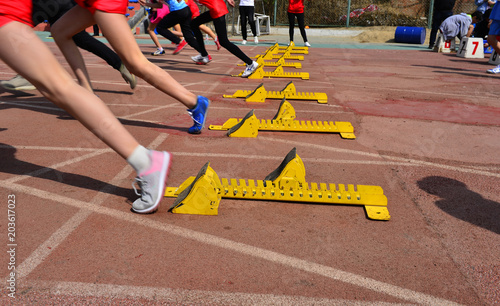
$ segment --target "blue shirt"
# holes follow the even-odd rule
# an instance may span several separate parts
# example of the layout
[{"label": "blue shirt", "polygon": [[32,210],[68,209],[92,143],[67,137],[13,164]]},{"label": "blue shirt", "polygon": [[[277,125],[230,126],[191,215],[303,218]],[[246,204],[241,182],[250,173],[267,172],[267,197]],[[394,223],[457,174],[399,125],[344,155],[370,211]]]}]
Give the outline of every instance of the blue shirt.
[{"label": "blue shirt", "polygon": [[164,1],[169,4],[168,5],[170,9],[171,12],[175,11],[180,10],[188,6],[185,1],[181,0],[179,3],[177,0],[168,0]]},{"label": "blue shirt", "polygon": [[[484,14],[485,12],[489,7],[488,0],[475,0],[475,4],[477,5],[477,11],[479,11]],[[495,3],[496,3],[496,0],[490,0]]]},{"label": "blue shirt", "polygon": [[496,20],[496,21],[500,21],[500,2],[496,2],[491,12],[489,19]]}]

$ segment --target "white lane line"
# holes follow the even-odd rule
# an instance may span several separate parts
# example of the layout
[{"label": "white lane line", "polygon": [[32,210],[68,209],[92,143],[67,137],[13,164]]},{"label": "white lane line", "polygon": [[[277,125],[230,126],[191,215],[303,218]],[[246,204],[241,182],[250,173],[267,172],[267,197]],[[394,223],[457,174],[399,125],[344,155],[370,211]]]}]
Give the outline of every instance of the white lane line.
[{"label": "white lane line", "polygon": [[292,146],[306,146],[309,148],[316,148],[321,149],[327,151],[331,151],[341,153],[353,154],[358,155],[385,159],[402,162],[412,165],[413,164],[423,166],[427,166],[466,173],[481,175],[500,178],[500,173],[495,173],[487,171],[471,169],[470,168],[454,166],[418,160],[408,158],[404,158],[392,156],[353,150],[347,149],[336,148],[320,145],[294,141],[273,138],[263,136],[265,137],[260,137],[261,139],[288,144]]},{"label": "white lane line", "polygon": [[[312,262],[271,251],[257,247],[208,234],[164,223],[142,216],[128,212],[121,211],[70,198],[43,190],[29,186],[25,186],[14,183],[7,183],[1,182],[2,187],[11,191],[25,193],[49,201],[53,201],[81,209],[84,209],[120,220],[162,231],[184,238],[243,254],[293,268],[357,286],[404,300],[415,303],[431,305],[454,305],[455,303],[450,301],[383,282],[377,280]],[[28,274],[26,272],[22,272],[24,276]]]},{"label": "white lane line", "polygon": [[[81,209],[67,221],[58,229],[45,241],[41,244],[18,266],[17,270],[18,279],[22,279],[28,275],[46,259],[51,253],[53,251],[83,222],[84,222],[93,211],[82,207],[74,206]],[[128,177],[133,171],[131,167],[127,165],[109,182],[109,184],[97,193],[88,204],[94,206],[99,206],[108,198],[110,194],[122,180]],[[161,144],[168,136],[164,134],[165,135],[160,135],[148,146],[151,148],[155,148]],[[111,151],[109,148],[107,152]]]},{"label": "white lane line", "polygon": [[75,282],[61,282],[27,281],[21,286],[29,287],[38,291],[47,292],[54,295],[66,295],[88,297],[137,298],[151,300],[158,302],[178,303],[183,305],[190,304],[194,305],[199,304],[226,305],[334,305],[351,305],[358,306],[379,305],[384,306],[409,305],[411,304],[380,302],[382,301],[373,301],[367,302],[343,299],[337,299],[319,298],[291,295],[262,294],[256,293],[232,292],[178,289],[138,286],[133,286],[106,284],[98,284]]},{"label": "white lane line", "polygon": [[[331,159],[302,158],[303,161],[326,163],[345,164],[373,165],[406,166],[411,166],[416,167],[427,166],[468,173],[485,176],[500,177],[500,174],[490,171],[499,171],[500,167],[493,167],[466,165],[462,167],[451,166],[447,165],[391,156],[385,155],[381,155],[352,150],[327,147],[321,149],[345,153],[360,155],[367,155],[379,159],[387,159],[395,161],[384,160],[380,161],[361,160]],[[223,158],[232,158],[262,160],[281,160],[285,157],[274,156],[252,155],[237,154],[217,153],[203,153],[185,152],[171,151],[172,154],[180,156],[208,157]],[[88,151],[93,152],[104,149],[69,147],[57,147],[13,145],[6,145],[0,144],[0,148],[9,149],[13,147],[17,149],[42,150],[67,151]],[[270,140],[283,142],[283,140],[268,138]],[[296,142],[292,145],[304,144]],[[311,146],[314,145],[306,144]]]},{"label": "white lane line", "polygon": [[154,108],[139,112],[130,114],[128,115],[119,117],[119,118],[124,119],[128,119],[133,117],[158,111],[163,109],[170,108],[176,106],[173,104],[168,104],[170,105],[166,105],[154,107]]},{"label": "white lane line", "polygon": [[[385,87],[384,88],[378,87],[373,87],[364,85],[350,84],[349,83],[341,84],[335,83],[335,84],[337,88],[346,87],[353,87],[362,88],[363,90],[372,89],[378,91],[382,89],[385,91],[394,91],[408,93],[414,93],[434,95],[443,96],[453,96],[467,98],[471,98],[471,96],[467,94],[462,94],[454,92],[429,91],[419,90],[404,89]],[[493,94],[487,94],[492,97],[498,97]]]}]

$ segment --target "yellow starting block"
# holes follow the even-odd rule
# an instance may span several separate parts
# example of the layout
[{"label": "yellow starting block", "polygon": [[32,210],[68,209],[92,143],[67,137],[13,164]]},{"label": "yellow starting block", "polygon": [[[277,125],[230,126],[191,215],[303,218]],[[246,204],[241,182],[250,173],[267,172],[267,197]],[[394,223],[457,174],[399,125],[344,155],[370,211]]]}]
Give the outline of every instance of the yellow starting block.
[{"label": "yellow starting block", "polygon": [[[305,72],[284,72],[284,71],[281,65],[279,65],[274,71],[270,72],[266,72],[264,71],[262,66],[260,66],[247,78],[252,79],[263,79],[264,77],[271,78],[300,78],[306,80],[310,79],[309,78],[309,73]],[[237,75],[232,75],[240,78],[243,73],[242,71],[241,73]]]},{"label": "yellow starting block", "polygon": [[241,137],[254,138],[258,136],[258,131],[282,131],[305,132],[339,133],[342,138],[347,139],[355,139],[352,125],[350,122],[314,121],[299,121],[295,120],[295,110],[289,102],[283,99],[277,112],[274,118],[270,120],[259,120],[254,114],[254,110],[251,110],[243,119],[232,118],[228,119],[222,126],[212,125],[208,126],[210,130],[227,130],[227,136],[232,137]]},{"label": "yellow starting block", "polygon": [[[303,68],[302,67],[301,63],[297,62],[287,62],[283,56],[282,56],[277,60],[279,61],[272,62],[268,62],[264,61],[264,59],[260,57],[255,60],[261,67],[275,67],[279,66],[286,67],[291,67],[299,69]],[[238,64],[238,66],[246,66],[246,64],[242,63],[244,64]]]},{"label": "yellow starting block", "polygon": [[283,53],[288,53],[286,52],[293,53],[304,54],[308,54],[308,47],[298,47],[292,42],[291,41],[290,45],[281,47],[278,43],[267,49],[267,51],[274,53],[272,54]]},{"label": "yellow starting block", "polygon": [[289,46],[284,46],[282,47],[277,44],[275,46],[276,53],[286,53],[288,50],[291,53],[308,54],[308,47],[301,47],[295,46],[294,42],[291,42]]},{"label": "yellow starting block", "polygon": [[257,59],[261,58],[264,60],[270,60],[282,58],[284,59],[299,60],[304,60],[304,56],[300,55],[292,55],[290,51],[290,50],[284,52],[280,52],[283,54],[278,53],[273,47],[271,47],[262,55],[260,54],[255,57]]},{"label": "yellow starting block", "polygon": [[[218,215],[218,208],[221,198],[221,194],[217,191],[222,188],[220,181],[217,175],[209,165],[209,163],[206,163],[199,172],[197,176],[189,181],[185,181],[178,189],[183,191],[175,195],[177,198],[169,210],[174,213],[187,214],[212,215]],[[165,196],[169,196],[166,193]]]},{"label": "yellow starting block", "polygon": [[297,92],[296,88],[292,81],[287,84],[283,90],[279,91],[266,91],[262,82],[254,91],[246,90],[238,90],[232,95],[223,95],[224,98],[245,98],[245,102],[265,102],[266,98],[273,99],[282,99],[284,98],[292,100],[316,100],[318,103],[325,104],[329,101],[326,93],[308,92]]},{"label": "yellow starting block", "polygon": [[387,199],[380,186],[362,185],[352,185],[336,184],[316,183],[307,183],[305,179],[305,168],[301,159],[296,153],[296,148],[292,148],[280,165],[263,180],[228,179],[224,178],[220,180],[213,170],[206,164],[199,173],[197,177],[190,177],[178,187],[166,187],[165,197],[178,197],[171,209],[172,213],[197,214],[204,214],[209,211],[213,216],[219,212],[214,208],[214,200],[218,201],[217,208],[221,198],[224,198],[312,203],[329,204],[358,205],[364,206],[367,217],[373,220],[390,220],[390,215],[387,206]]}]

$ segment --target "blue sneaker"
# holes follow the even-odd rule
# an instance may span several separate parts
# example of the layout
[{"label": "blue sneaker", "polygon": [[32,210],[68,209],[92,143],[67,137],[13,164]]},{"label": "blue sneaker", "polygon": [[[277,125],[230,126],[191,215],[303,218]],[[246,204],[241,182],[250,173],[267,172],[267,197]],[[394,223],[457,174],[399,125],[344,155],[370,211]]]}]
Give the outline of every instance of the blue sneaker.
[{"label": "blue sneaker", "polygon": [[193,134],[200,134],[205,124],[206,118],[208,111],[208,109],[210,102],[207,98],[202,96],[198,96],[197,100],[197,104],[195,108],[193,109],[189,109],[187,110],[194,122],[193,126],[189,128],[188,133]]}]

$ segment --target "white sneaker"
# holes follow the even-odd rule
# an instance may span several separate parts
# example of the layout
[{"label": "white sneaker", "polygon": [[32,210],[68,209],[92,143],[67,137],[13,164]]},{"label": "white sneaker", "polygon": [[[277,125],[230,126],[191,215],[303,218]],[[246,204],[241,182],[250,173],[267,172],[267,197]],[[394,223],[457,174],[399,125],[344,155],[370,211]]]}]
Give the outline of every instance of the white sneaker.
[{"label": "white sneaker", "polygon": [[16,90],[20,91],[27,90],[35,90],[36,88],[35,86],[30,83],[30,82],[20,75],[19,74],[9,80],[0,81],[0,86],[1,86],[8,90]]},{"label": "white sneaker", "polygon": [[190,58],[197,64],[200,65],[205,65],[209,63],[212,59],[210,55],[209,55],[205,57],[200,54],[198,55]]},{"label": "white sneaker", "polygon": [[156,56],[162,55],[166,53],[165,52],[164,49],[157,48],[157,50],[155,52],[151,53],[151,55]]},{"label": "white sneaker", "polygon": [[134,201],[132,205],[132,211],[139,213],[150,213],[156,211],[162,198],[163,198],[168,174],[171,162],[171,154],[167,152],[152,151],[149,151],[149,156],[151,160],[151,165],[149,169],[138,175],[135,180],[141,188],[141,192],[139,194],[133,183],[133,187],[136,193],[140,198]]},{"label": "white sneaker", "polygon": [[496,67],[488,70],[487,69],[487,73],[497,74],[500,73],[500,65]]},{"label": "white sneaker", "polygon": [[243,72],[241,77],[245,78],[249,76],[258,68],[259,64],[257,62],[253,61],[252,64],[246,66],[245,71]]},{"label": "white sneaker", "polygon": [[309,42],[305,42],[304,45],[307,47],[311,47],[310,43]]},{"label": "white sneaker", "polygon": [[258,37],[256,35],[254,38],[254,43],[257,44],[259,43]]},{"label": "white sneaker", "polygon": [[242,45],[246,45],[247,41],[246,40],[242,40],[242,44],[241,42]]}]

